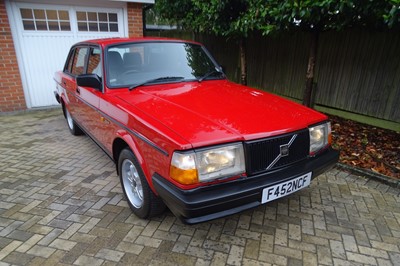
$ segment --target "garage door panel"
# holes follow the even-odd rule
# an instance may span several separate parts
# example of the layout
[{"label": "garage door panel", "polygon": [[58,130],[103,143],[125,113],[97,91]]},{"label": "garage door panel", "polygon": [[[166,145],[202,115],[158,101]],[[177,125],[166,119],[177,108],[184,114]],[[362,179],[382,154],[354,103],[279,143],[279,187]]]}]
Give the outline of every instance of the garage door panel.
[{"label": "garage door panel", "polygon": [[24,53],[24,65],[26,76],[27,84],[32,107],[47,106],[57,104],[52,91],[54,90],[55,86],[53,79],[54,72],[63,68],[70,46],[75,42],[75,38],[72,36],[67,37],[65,36],[45,36],[41,37],[35,36],[24,36],[24,45],[23,49]]},{"label": "garage door panel", "polygon": [[69,7],[71,6],[17,3],[13,3],[12,6],[20,50],[17,55],[22,63],[22,75],[24,75],[24,87],[28,101],[28,106],[33,107],[37,107],[48,106],[57,104],[53,93],[55,85],[53,80],[53,76],[55,72],[62,69],[71,46],[78,42],[90,39],[117,37],[124,37],[123,8]]}]

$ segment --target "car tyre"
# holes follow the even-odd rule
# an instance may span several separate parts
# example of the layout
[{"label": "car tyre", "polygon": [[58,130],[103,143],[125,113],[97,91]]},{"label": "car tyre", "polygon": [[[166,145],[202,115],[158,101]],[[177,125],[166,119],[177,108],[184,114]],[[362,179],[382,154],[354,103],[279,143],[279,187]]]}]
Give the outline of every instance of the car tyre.
[{"label": "car tyre", "polygon": [[63,109],[65,117],[66,118],[68,127],[72,135],[78,136],[83,134],[83,132],[75,122],[72,117],[70,113],[66,107],[64,106],[63,105]]},{"label": "car tyre", "polygon": [[162,199],[155,195],[151,189],[135,156],[131,150],[126,148],[120,154],[118,161],[118,171],[123,192],[132,211],[140,218],[144,219],[158,215],[164,211],[166,207]]}]

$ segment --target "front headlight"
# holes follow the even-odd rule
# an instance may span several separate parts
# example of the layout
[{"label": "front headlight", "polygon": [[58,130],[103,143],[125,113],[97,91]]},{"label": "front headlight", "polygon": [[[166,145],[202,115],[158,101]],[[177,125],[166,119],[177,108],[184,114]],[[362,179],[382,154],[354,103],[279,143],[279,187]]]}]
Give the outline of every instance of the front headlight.
[{"label": "front headlight", "polygon": [[331,128],[330,121],[326,123],[322,124],[312,127],[309,128],[310,142],[310,147],[309,151],[310,155],[313,155],[330,144],[331,140]]},{"label": "front headlight", "polygon": [[238,175],[245,172],[245,168],[243,147],[241,143],[237,143],[210,149],[201,149],[188,152],[174,152],[171,162],[170,174],[171,178],[182,184],[194,184],[200,182],[207,182],[225,177]]}]

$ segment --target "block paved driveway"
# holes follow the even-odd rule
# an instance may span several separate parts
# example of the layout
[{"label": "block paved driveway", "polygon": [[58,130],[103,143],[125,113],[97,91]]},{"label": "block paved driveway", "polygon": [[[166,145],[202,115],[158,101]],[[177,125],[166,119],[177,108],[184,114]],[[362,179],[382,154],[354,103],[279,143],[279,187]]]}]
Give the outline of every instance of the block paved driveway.
[{"label": "block paved driveway", "polygon": [[169,212],[150,220],[140,220],[133,215],[124,200],[114,166],[111,160],[86,136],[75,137],[70,134],[60,109],[54,109],[0,117],[0,265],[68,265],[72,264],[81,265],[252,265],[400,265],[400,205],[399,190],[362,177],[358,177],[335,169],[315,179],[310,187],[291,196],[243,213],[214,221],[193,226],[184,225]]}]

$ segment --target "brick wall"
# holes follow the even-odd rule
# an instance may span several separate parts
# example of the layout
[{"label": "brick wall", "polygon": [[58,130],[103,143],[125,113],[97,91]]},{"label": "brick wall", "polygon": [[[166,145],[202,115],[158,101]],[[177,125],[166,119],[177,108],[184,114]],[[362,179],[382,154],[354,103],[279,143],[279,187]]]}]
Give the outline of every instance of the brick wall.
[{"label": "brick wall", "polygon": [[128,25],[129,37],[143,37],[143,30],[142,9],[142,4],[140,3],[127,3],[128,11]]},{"label": "brick wall", "polygon": [[6,112],[26,109],[26,104],[17,60],[10,27],[5,5],[4,0],[0,0],[0,112]]}]

